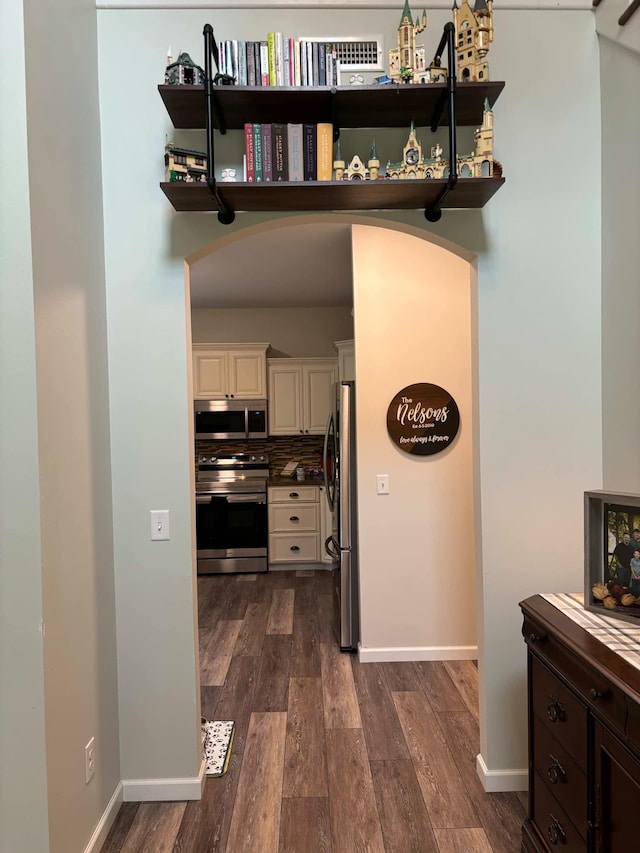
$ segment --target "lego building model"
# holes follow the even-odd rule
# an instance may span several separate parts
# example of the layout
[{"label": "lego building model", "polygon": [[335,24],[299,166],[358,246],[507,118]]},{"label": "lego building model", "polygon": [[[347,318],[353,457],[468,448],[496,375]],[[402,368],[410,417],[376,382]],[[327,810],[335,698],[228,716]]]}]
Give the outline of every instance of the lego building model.
[{"label": "lego building model", "polygon": [[[412,124],[407,142],[404,147],[402,162],[386,164],[386,178],[404,180],[413,179],[441,179],[449,177],[450,169],[449,161],[442,158],[442,147],[438,144],[432,146],[429,157],[424,159],[421,145],[416,136],[414,124]],[[458,174],[461,178],[470,177],[498,177],[502,175],[502,166],[493,156],[493,115],[488,100],[485,98],[482,126],[475,131],[474,136],[475,149],[473,153],[466,156],[457,156]]]},{"label": "lego building model", "polygon": [[[463,0],[459,9],[455,0],[452,8],[457,56],[457,80],[461,82],[476,82],[489,80],[489,69],[486,57],[493,38],[493,0],[474,0],[473,10],[468,0]],[[407,83],[430,83],[447,82],[447,69],[433,61],[427,67],[424,47],[416,45],[416,35],[426,29],[427,23],[426,10],[414,23],[409,7],[409,2],[405,1],[398,32],[398,47],[389,51],[389,75],[394,82]]]},{"label": "lego building model", "polygon": [[190,183],[207,181],[207,153],[177,147],[170,141],[165,148],[165,181],[170,182],[180,181]]},{"label": "lego building model", "polygon": [[380,177],[379,173],[380,165],[374,140],[366,167],[358,155],[355,155],[347,166],[341,155],[340,144],[339,140],[337,144],[336,157],[333,163],[333,168],[335,172],[335,180],[340,181],[376,180]]},{"label": "lego building model", "polygon": [[167,65],[165,71],[165,84],[176,85],[203,85],[204,81],[204,70],[193,62],[188,53],[184,52],[180,53],[177,60],[174,63],[171,54],[171,48],[169,48],[167,58]]}]

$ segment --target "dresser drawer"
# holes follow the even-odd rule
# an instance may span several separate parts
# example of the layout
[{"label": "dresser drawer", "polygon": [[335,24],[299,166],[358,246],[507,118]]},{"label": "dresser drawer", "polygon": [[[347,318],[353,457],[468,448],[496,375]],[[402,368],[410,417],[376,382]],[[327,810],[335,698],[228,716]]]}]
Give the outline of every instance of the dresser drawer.
[{"label": "dresser drawer", "polygon": [[278,504],[269,506],[269,529],[270,533],[302,531],[306,532],[318,532],[319,526],[319,507],[313,504],[299,505],[292,503]]},{"label": "dresser drawer", "polygon": [[269,562],[315,562],[319,561],[318,550],[318,537],[316,533],[295,535],[281,534],[269,535]]},{"label": "dresser drawer", "polygon": [[301,502],[318,502],[319,491],[317,486],[297,486],[293,482],[291,487],[270,487],[268,491],[269,502],[272,503],[290,501],[298,503]]},{"label": "dresser drawer", "polygon": [[534,769],[586,841],[587,835],[587,811],[588,807],[587,790],[587,777],[562,744],[553,735],[542,721],[534,715],[532,722],[533,758]]},{"label": "dresser drawer", "polygon": [[559,678],[531,654],[530,659],[531,698],[532,708],[539,720],[565,748],[581,769],[586,772],[587,758],[587,710],[560,678]]},{"label": "dresser drawer", "polygon": [[532,775],[533,789],[533,794],[532,798],[533,806],[532,818],[550,850],[557,848],[567,853],[584,853],[587,848],[586,841],[580,834],[560,804],[553,796],[540,776],[535,771]]}]

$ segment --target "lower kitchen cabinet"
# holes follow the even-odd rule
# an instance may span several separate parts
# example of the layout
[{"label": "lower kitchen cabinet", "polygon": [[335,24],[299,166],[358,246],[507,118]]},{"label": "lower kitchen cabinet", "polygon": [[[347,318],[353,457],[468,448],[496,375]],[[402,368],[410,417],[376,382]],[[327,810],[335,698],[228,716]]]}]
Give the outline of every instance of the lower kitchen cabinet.
[{"label": "lower kitchen cabinet", "polygon": [[269,552],[269,563],[320,563],[320,522],[319,487],[314,485],[297,485],[294,480],[291,487],[276,486],[268,488]]},{"label": "lower kitchen cabinet", "polygon": [[[581,626],[541,596],[532,596],[520,604],[524,615],[523,632],[528,649],[529,788],[529,813],[522,830],[522,850],[531,853],[558,849],[593,853],[626,853],[640,848],[636,811],[640,801],[640,670],[598,640],[589,629]],[[607,627],[609,636],[624,632],[611,620],[601,616]]]}]

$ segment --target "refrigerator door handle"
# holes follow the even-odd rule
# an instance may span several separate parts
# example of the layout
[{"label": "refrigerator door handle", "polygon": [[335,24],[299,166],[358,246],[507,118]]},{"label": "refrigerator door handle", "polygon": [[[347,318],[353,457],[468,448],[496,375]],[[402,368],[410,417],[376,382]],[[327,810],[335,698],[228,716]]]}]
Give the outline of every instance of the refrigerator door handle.
[{"label": "refrigerator door handle", "polygon": [[329,437],[333,427],[335,432],[334,418],[333,413],[329,415],[326,431],[324,436],[323,457],[323,462],[324,482],[326,490],[326,495],[330,510],[333,514],[334,508],[334,496],[329,482],[328,463],[328,451]]},{"label": "refrigerator door handle", "polygon": [[340,556],[338,544],[333,536],[329,536],[325,541],[324,545],[326,554],[331,557],[338,560]]}]

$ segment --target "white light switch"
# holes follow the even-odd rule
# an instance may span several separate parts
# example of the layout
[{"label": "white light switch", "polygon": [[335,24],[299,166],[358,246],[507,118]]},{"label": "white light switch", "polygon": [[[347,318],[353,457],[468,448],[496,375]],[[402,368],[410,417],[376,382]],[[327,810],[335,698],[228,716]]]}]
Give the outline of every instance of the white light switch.
[{"label": "white light switch", "polygon": [[153,510],[150,512],[151,520],[151,540],[170,540],[169,514],[169,510]]},{"label": "white light switch", "polygon": [[376,476],[377,486],[377,495],[385,495],[389,494],[389,474],[379,474]]}]

